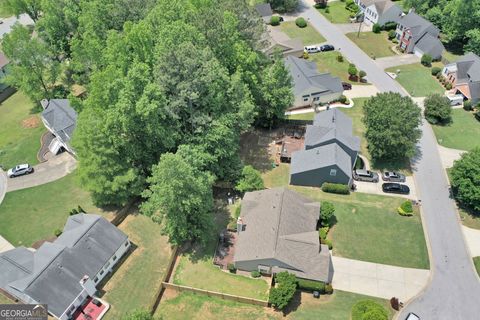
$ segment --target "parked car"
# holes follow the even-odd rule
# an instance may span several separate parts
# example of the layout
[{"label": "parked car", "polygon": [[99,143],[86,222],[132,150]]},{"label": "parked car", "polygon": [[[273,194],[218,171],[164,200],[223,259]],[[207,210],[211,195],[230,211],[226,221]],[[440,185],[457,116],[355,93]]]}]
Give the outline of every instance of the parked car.
[{"label": "parked car", "polygon": [[34,169],[28,164],[21,164],[12,168],[7,171],[7,176],[10,178],[12,178],[27,174],[33,173]]},{"label": "parked car", "polygon": [[389,171],[385,171],[387,172],[383,172],[382,176],[382,180],[384,181],[397,182],[405,182],[406,178],[405,175],[402,174],[397,172]]},{"label": "parked car", "polygon": [[335,49],[333,45],[325,44],[327,45],[324,45],[320,46],[320,51],[324,52],[325,51],[331,51],[335,50]]},{"label": "parked car", "polygon": [[320,48],[321,47],[315,46],[305,46],[304,49],[305,52],[310,53],[317,53],[321,51]]},{"label": "parked car", "polygon": [[370,171],[368,170],[358,169],[353,171],[353,179],[359,181],[371,182],[375,182],[375,183],[379,181],[379,177],[377,173],[375,172]]},{"label": "parked car", "polygon": [[411,192],[410,191],[409,187],[403,184],[395,183],[384,183],[383,182],[382,187],[383,192],[390,193],[404,194],[408,194]]},{"label": "parked car", "polygon": [[352,84],[351,84],[347,82],[342,82],[342,86],[344,90],[351,90],[352,88]]},{"label": "parked car", "polygon": [[406,320],[420,320],[420,316],[419,318],[416,314],[412,313],[409,313],[407,316]]}]

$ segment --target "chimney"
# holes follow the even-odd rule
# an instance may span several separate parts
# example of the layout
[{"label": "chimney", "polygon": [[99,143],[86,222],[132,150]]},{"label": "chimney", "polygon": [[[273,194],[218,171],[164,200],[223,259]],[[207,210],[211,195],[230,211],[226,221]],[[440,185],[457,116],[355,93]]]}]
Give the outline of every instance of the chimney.
[{"label": "chimney", "polygon": [[244,226],[243,219],[240,217],[238,217],[237,222],[237,233],[241,233],[239,232],[243,231]]},{"label": "chimney", "polygon": [[49,105],[49,101],[46,99],[42,99],[40,103],[41,103],[41,105],[44,110],[47,109],[48,105]]}]

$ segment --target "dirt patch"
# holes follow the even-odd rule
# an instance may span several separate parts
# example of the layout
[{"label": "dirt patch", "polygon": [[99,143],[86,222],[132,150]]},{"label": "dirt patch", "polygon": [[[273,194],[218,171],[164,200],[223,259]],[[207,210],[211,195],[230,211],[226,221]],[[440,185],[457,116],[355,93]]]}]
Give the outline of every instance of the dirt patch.
[{"label": "dirt patch", "polygon": [[38,117],[39,116],[32,116],[27,118],[22,121],[22,127],[27,128],[36,128],[40,125],[40,121]]},{"label": "dirt patch", "polygon": [[177,290],[167,288],[164,292],[162,297],[162,301],[164,301],[175,298],[176,297],[180,294],[179,293]]}]

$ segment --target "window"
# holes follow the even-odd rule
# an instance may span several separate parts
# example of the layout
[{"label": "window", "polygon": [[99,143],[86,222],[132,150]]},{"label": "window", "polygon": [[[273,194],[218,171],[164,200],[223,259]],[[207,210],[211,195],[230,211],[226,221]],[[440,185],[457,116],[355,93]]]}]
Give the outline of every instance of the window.
[{"label": "window", "polygon": [[308,95],[304,95],[303,97],[303,101],[308,101],[308,100],[310,96]]},{"label": "window", "polygon": [[129,241],[127,240],[126,244],[125,242],[125,246],[126,248],[129,244]]},{"label": "window", "polygon": [[114,261],[118,258],[117,257],[115,254],[113,257],[113,261]]},{"label": "window", "polygon": [[319,98],[321,97],[314,97],[313,101],[319,101]]},{"label": "window", "polygon": [[335,169],[331,169],[330,172],[330,176],[336,176],[337,172],[337,170]]},{"label": "window", "polygon": [[105,270],[101,270],[100,273],[100,275],[103,275],[104,271]]},{"label": "window", "polygon": [[110,262],[107,262],[104,267],[105,269],[109,267],[110,266]]},{"label": "window", "polygon": [[97,283],[99,279],[97,278],[99,277],[95,277],[94,280],[95,283]]}]

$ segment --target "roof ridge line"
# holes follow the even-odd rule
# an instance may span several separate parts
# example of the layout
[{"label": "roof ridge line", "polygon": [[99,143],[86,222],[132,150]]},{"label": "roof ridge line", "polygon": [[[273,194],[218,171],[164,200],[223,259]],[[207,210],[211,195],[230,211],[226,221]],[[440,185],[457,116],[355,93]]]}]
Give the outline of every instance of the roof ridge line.
[{"label": "roof ridge line", "polygon": [[279,215],[277,221],[277,228],[275,234],[275,243],[272,256],[275,257],[277,247],[278,243],[279,235],[279,231],[280,223],[283,212],[283,202],[286,190],[286,189],[284,186],[282,193],[280,201],[280,206]]},{"label": "roof ridge line", "polygon": [[23,271],[28,274],[32,274],[32,272],[27,269],[27,268],[22,265],[18,263],[12,259],[4,255],[3,254],[0,258],[4,259],[5,260],[13,265],[17,267]]}]

